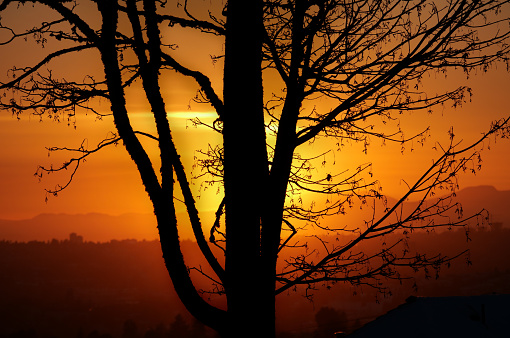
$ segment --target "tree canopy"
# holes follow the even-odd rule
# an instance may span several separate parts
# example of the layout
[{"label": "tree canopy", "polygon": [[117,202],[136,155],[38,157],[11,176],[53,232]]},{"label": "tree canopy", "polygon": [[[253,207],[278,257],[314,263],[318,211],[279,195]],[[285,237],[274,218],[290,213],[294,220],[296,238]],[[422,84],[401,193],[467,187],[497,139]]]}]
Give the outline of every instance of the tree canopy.
[{"label": "tree canopy", "polygon": [[[461,207],[452,198],[458,187],[457,174],[478,169],[480,147],[488,137],[508,137],[508,117],[493,122],[477,141],[463,145],[451,130],[448,144],[435,144],[439,155],[415,182],[408,182],[408,191],[393,202],[384,196],[369,163],[348,169],[337,159],[330,173],[319,168],[348,144],[361,144],[365,151],[373,140],[404,145],[411,142],[424,143],[429,128],[408,135],[398,122],[413,113],[432,113],[435,107],[445,104],[459,106],[470,98],[471,89],[461,84],[453,89],[431,94],[424,89],[423,80],[430,74],[461,70],[467,76],[500,62],[508,67],[509,10],[507,1],[468,1],[306,0],[224,1],[80,0],[2,0],[0,12],[23,17],[24,6],[41,6],[50,14],[25,32],[1,24],[2,45],[14,45],[18,40],[32,38],[48,51],[32,65],[15,65],[0,84],[3,94],[0,107],[18,116],[26,111],[36,115],[70,118],[82,111],[113,115],[114,133],[93,148],[54,147],[51,151],[70,151],[70,160],[57,167],[39,167],[38,175],[70,169],[70,181],[48,191],[55,194],[68,187],[83,160],[105,147],[122,142],[137,168],[156,215],[164,259],[176,292],[190,313],[228,338],[248,329],[250,336],[274,336],[275,295],[302,285],[309,288],[341,282],[370,286],[384,291],[384,278],[405,278],[405,266],[413,270],[437,268],[455,258],[442,255],[429,256],[409,251],[406,240],[414,230],[461,226],[483,214],[463,216]],[[173,138],[165,89],[179,84],[163,81],[168,76],[194,79],[199,89],[194,101],[210,105],[217,115],[213,124],[195,119],[194,124],[210,128],[220,135],[224,143],[202,150],[195,164],[201,168],[200,179],[219,187],[222,197],[214,224],[203,224],[195,202],[197,193],[191,185],[190,168],[185,168]],[[194,286],[180,249],[175,204],[184,202],[197,244],[211,268],[201,272],[211,279],[218,293],[225,294],[227,309],[220,309],[208,303]],[[216,83],[196,65],[190,65],[172,42],[172,33],[183,28],[202,33],[204,41],[212,36],[225,44],[222,55],[213,55],[212,60],[222,66],[222,84]],[[126,99],[126,89],[137,85],[152,113],[157,133],[134,129]],[[71,80],[53,73],[61,57],[93,51],[88,76]],[[363,206],[370,212],[353,224],[344,225],[338,221],[355,206]],[[370,252],[359,249],[361,244],[391,234],[400,234],[394,242],[384,242]],[[298,234],[319,231],[308,240],[320,242],[321,249],[311,250]],[[308,149],[321,140],[331,140],[328,148],[314,153]],[[99,99],[109,101],[110,112],[100,111],[94,103]],[[158,145],[156,158],[146,148],[146,139]],[[404,202],[416,195],[420,201],[410,206]],[[284,252],[292,258],[277,262]],[[87,72],[89,63],[78,65]]]}]

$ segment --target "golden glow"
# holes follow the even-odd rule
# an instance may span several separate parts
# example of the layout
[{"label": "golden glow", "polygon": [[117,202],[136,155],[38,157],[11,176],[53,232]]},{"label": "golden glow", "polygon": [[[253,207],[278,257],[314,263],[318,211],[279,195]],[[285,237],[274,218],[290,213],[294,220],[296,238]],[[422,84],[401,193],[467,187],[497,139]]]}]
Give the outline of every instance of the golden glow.
[{"label": "golden glow", "polygon": [[[69,158],[68,154],[52,154],[49,158],[46,146],[59,146],[78,147],[86,138],[90,149],[114,130],[112,117],[105,117],[102,122],[90,114],[79,113],[76,117],[76,129],[65,122],[57,123],[25,114],[19,122],[7,112],[1,112],[0,120],[0,219],[16,219],[29,218],[41,213],[77,213],[98,212],[116,215],[129,212],[151,213],[152,209],[134,165],[120,143],[90,157],[80,168],[73,183],[57,198],[50,197],[46,204],[44,189],[66,181],[69,173],[45,177],[41,183],[33,176],[38,165],[57,165]],[[400,115],[400,124],[408,135],[431,126],[431,138],[422,146],[416,143],[407,145],[403,155],[399,144],[382,146],[380,142],[374,140],[365,156],[358,145],[346,146],[335,153],[334,161],[330,158],[327,170],[342,171],[372,161],[374,178],[379,180],[386,194],[397,197],[406,189],[404,181],[411,183],[438,155],[432,149],[436,139],[446,143],[448,130],[453,124],[456,135],[467,143],[480,136],[482,132],[488,130],[491,121],[509,115],[510,97],[508,93],[510,76],[504,69],[492,69],[486,74],[473,75],[468,82],[463,75],[433,75],[424,80],[426,90],[436,91],[462,84],[473,87],[473,101],[456,110],[448,106],[437,107],[433,115],[422,113]],[[168,115],[174,139],[190,179],[193,175],[196,150],[207,148],[208,144],[221,144],[221,136],[206,127],[194,125],[189,119],[197,118],[206,123],[212,123],[216,116],[209,105],[192,102],[198,87],[190,78],[180,77],[170,70],[161,79],[162,90],[167,100]],[[175,40],[165,42],[179,44],[178,52],[190,63],[185,65],[210,74],[216,92],[221,93],[221,60],[215,63],[210,56],[222,53],[223,44],[216,37],[208,36],[204,43],[199,34],[180,28]],[[510,189],[508,170],[510,166],[510,142],[502,139],[495,144],[492,139],[484,144],[492,149],[483,153],[483,168],[476,176],[469,174],[460,177],[461,187],[480,185],[492,185],[501,190]],[[130,115],[135,129],[155,134],[154,124],[139,83],[135,83],[126,93]],[[15,47],[18,52],[3,53],[0,73],[2,77],[16,60],[21,65],[31,64],[52,46],[43,51],[29,39],[26,43],[20,42]],[[199,209],[209,213],[215,210],[221,199],[221,189],[200,187],[200,181],[194,181],[193,188],[200,197],[196,199]],[[59,74],[79,75],[79,71],[87,71],[89,67],[75,67],[76,59],[65,57],[50,65],[60,70]],[[335,146],[336,141],[319,141],[313,144],[305,144],[297,150],[304,156],[320,153]],[[157,146],[153,140],[140,137],[148,148],[157,173]],[[266,98],[274,90],[279,90],[279,81],[265,77]],[[100,71],[97,55],[89,52],[87,59],[94,73]],[[104,99],[96,105],[103,112],[108,111],[109,105]],[[25,5],[28,15],[23,21],[30,20],[37,10]],[[13,23],[14,16],[4,20],[5,26]],[[321,106],[317,101],[318,108],[329,109]],[[185,211],[181,205],[179,211]]]}]

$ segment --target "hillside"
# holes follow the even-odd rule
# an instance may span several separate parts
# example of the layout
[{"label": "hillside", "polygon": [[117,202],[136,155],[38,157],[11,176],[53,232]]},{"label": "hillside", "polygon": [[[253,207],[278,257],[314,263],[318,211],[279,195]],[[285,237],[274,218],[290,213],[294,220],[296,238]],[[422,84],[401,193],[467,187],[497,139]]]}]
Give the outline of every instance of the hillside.
[{"label": "hillside", "polygon": [[[204,337],[208,336],[189,317],[174,293],[162,260],[158,241],[129,240],[98,243],[85,241],[79,236],[73,235],[70,240],[20,243],[0,241],[0,304],[0,338],[46,337],[123,338],[127,326],[135,324],[138,334],[132,338],[153,337],[146,332],[159,332],[168,337],[172,327],[194,327]],[[473,295],[495,293],[510,293],[510,245],[510,228],[490,231],[481,230],[471,233],[471,241],[466,241],[465,232],[457,231],[416,235],[411,243],[411,250],[460,252],[468,247],[472,265],[467,265],[464,256],[453,262],[450,268],[443,267],[437,280],[434,273],[430,278],[422,271],[414,275],[414,280],[403,281],[402,285],[397,281],[384,281],[391,291],[391,296],[378,294],[368,287],[337,284],[327,288],[317,284],[317,290],[298,289],[278,296],[278,330],[285,333],[284,337],[298,338],[313,337],[315,332],[326,326],[334,330],[351,330],[404,302],[409,295],[429,296]],[[183,249],[189,267],[204,265],[194,242],[184,240]],[[333,313],[329,322],[317,321],[315,316],[319,311]],[[211,286],[194,273],[195,283],[201,288],[211,291]],[[222,306],[221,296],[207,294],[203,296],[218,306]],[[303,296],[313,294],[313,302]]]},{"label": "hillside", "polygon": [[[41,214],[31,219],[21,220],[0,220],[0,240],[19,241],[29,241],[33,240],[44,241],[55,239],[65,240],[71,232],[80,234],[90,241],[104,242],[114,239],[121,240],[125,239],[150,240],[157,239],[156,225],[154,216],[149,214],[137,214],[133,213],[116,216],[95,213],[74,215],[64,214]],[[464,189],[458,192],[456,200],[462,204],[464,211],[464,215],[474,214],[484,208],[490,211],[490,220],[510,227],[510,191],[499,191],[489,186],[478,186]],[[344,216],[340,216],[328,221],[343,224],[358,224],[363,217],[362,211],[354,207]],[[178,218],[181,225],[181,237],[188,239],[193,238],[185,214],[179,214]],[[213,224],[214,212],[208,212],[200,214],[204,224]],[[389,199],[390,204],[395,200]]]}]

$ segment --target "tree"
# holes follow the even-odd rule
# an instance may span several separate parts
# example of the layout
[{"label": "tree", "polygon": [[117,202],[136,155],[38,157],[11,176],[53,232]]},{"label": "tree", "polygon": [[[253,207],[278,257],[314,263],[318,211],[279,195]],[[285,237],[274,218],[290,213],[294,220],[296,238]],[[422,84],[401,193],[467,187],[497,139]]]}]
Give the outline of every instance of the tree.
[{"label": "tree", "polygon": [[[508,18],[504,13],[508,1],[273,0],[213,2],[207,15],[196,16],[197,5],[189,1],[113,0],[68,1],[46,0],[2,0],[0,10],[22,15],[23,7],[31,4],[50,9],[55,15],[24,33],[2,25],[3,45],[32,36],[43,45],[59,46],[32,66],[13,68],[0,88],[5,91],[0,106],[18,116],[23,112],[71,117],[82,109],[103,115],[90,103],[99,98],[109,100],[116,133],[93,148],[49,148],[53,151],[64,150],[77,154],[59,167],[39,168],[38,175],[71,168],[70,181],[48,192],[56,194],[67,187],[83,160],[105,147],[121,141],[137,167],[144,187],[154,207],[165,263],[177,294],[192,315],[227,338],[241,335],[271,337],[275,331],[275,296],[294,287],[343,282],[368,285],[384,291],[383,278],[404,278],[402,268],[427,269],[449,262],[453,257],[410,254],[405,239],[416,229],[462,226],[480,214],[462,218],[461,207],[450,199],[457,188],[456,177],[462,171],[477,169],[479,150],[486,138],[509,135],[508,119],[496,120],[477,142],[462,146],[451,131],[449,145],[437,145],[439,155],[398,201],[387,203],[368,165],[327,173],[311,169],[350,141],[367,147],[372,139],[403,144],[425,141],[427,129],[407,137],[397,125],[404,112],[424,112],[447,102],[457,106],[467,100],[471,90],[464,86],[432,95],[421,90],[424,75],[458,68],[467,74],[499,62],[508,64]],[[211,128],[223,138],[221,147],[208,149],[197,162],[204,170],[203,179],[219,185],[224,195],[207,241],[190,182],[174,142],[162,88],[163,75],[174,72],[194,80],[200,88],[195,101],[209,103],[218,115]],[[214,59],[223,61],[223,92],[221,96],[207,75],[188,67],[163,37],[176,26],[224,37],[224,54]],[[199,247],[214,274],[209,276],[226,296],[228,309],[219,309],[206,302],[194,285],[180,249],[174,195],[181,194]],[[88,77],[80,81],[67,81],[43,70],[61,56],[92,51],[102,65],[102,75]],[[125,97],[125,88],[138,84],[149,105],[157,128],[157,135],[133,129]],[[278,266],[278,256],[300,249],[295,235],[307,226],[329,232],[336,240],[332,242],[318,236],[314,237],[325,249],[319,253],[299,252]],[[372,204],[373,216],[351,227],[325,227],[320,220],[344,214],[353,203]],[[390,234],[399,234],[398,239],[371,252],[358,251],[361,244]],[[308,156],[300,155],[310,143],[333,139],[329,150]],[[159,174],[141,139],[150,139],[159,146]],[[421,199],[410,211],[403,203],[413,194]],[[315,194],[316,204],[300,201],[300,193]],[[451,195],[428,199],[443,188]],[[224,257],[213,254],[213,245],[222,248]],[[450,215],[455,210],[459,218]]]},{"label": "tree", "polygon": [[348,321],[345,313],[334,308],[325,306],[319,309],[315,315],[315,319],[317,326],[317,328],[313,336],[317,338],[324,337],[330,337],[336,332],[347,332]]}]

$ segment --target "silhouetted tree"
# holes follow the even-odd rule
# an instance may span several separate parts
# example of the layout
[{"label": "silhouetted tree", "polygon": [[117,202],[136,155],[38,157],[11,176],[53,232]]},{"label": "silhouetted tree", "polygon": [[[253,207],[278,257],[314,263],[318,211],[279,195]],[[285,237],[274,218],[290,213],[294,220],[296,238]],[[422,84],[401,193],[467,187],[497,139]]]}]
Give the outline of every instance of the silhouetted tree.
[{"label": "silhouetted tree", "polygon": [[[78,154],[58,167],[40,167],[37,175],[70,169],[70,181],[48,192],[56,194],[67,187],[82,161],[97,151],[121,141],[137,167],[156,216],[164,259],[177,294],[191,314],[226,337],[243,336],[272,337],[275,329],[275,295],[304,284],[310,292],[315,286],[344,282],[370,286],[384,291],[383,278],[402,278],[402,265],[415,270],[440,266],[452,258],[409,253],[405,239],[413,230],[464,225],[464,219],[447,216],[452,211],[462,212],[449,196],[426,201],[436,191],[456,192],[458,172],[477,169],[480,146],[489,135],[508,135],[508,119],[497,121],[473,144],[461,145],[450,132],[450,144],[437,145],[439,156],[394,204],[386,202],[368,164],[327,173],[312,169],[350,142],[367,146],[374,139],[406,145],[410,141],[423,142],[428,130],[406,137],[398,124],[403,112],[426,111],[446,102],[457,106],[466,100],[471,91],[464,86],[435,94],[422,92],[421,80],[425,75],[457,68],[468,74],[477,69],[485,70],[496,62],[509,63],[507,1],[461,0],[429,1],[345,0],[252,0],[212,1],[208,15],[194,14],[198,7],[189,1],[135,0],[2,0],[0,14],[13,15],[23,21],[23,6],[30,4],[50,9],[53,14],[25,32],[2,26],[2,46],[31,36],[47,49],[47,54],[35,65],[12,68],[0,86],[5,92],[0,105],[17,116],[28,110],[37,115],[49,115],[54,119],[71,118],[81,109],[103,116],[91,103],[95,99],[109,100],[116,132],[92,149],[82,146],[75,149],[54,147],[50,151],[66,150]],[[219,186],[223,196],[213,227],[202,224],[188,176],[172,137],[163,88],[170,85],[162,82],[163,75],[170,72],[194,79],[200,88],[196,101],[210,103],[218,117],[209,127],[221,135],[224,144],[209,149],[196,163],[204,169],[204,180]],[[179,26],[203,32],[205,40],[210,34],[224,37],[224,54],[214,59],[223,61],[223,95],[219,94],[208,75],[189,67],[165,37]],[[198,246],[210,265],[216,290],[226,296],[227,310],[216,308],[205,300],[194,286],[180,249],[175,205],[178,188],[185,204]],[[102,75],[92,74],[84,79],[66,80],[46,71],[60,56],[92,51],[102,67]],[[157,131],[156,136],[132,127],[124,90],[137,81],[141,83],[140,95],[144,95],[153,115]],[[375,207],[373,216],[349,227],[324,227],[319,220],[328,216],[344,214],[354,202]],[[324,250],[300,250],[295,235],[309,223],[329,232],[336,240],[329,242],[316,236]],[[403,234],[396,242],[385,242],[372,252],[358,251],[359,244],[392,233]],[[304,156],[307,145],[325,138],[334,139],[328,152]],[[159,171],[141,139],[157,143]],[[416,193],[421,199],[411,210],[402,208],[404,201]],[[282,250],[294,250],[293,258],[277,265]],[[304,202],[300,193],[316,193],[316,203]],[[224,257],[214,255],[210,245],[222,248]],[[321,106],[312,107],[307,103],[320,98]],[[272,85],[263,87],[262,78]],[[210,244],[203,232],[209,232]]]},{"label": "silhouetted tree", "polygon": [[[160,324],[155,327],[157,328],[152,328],[146,331],[144,338],[165,338],[172,337],[172,334],[170,334],[163,324]],[[184,335],[173,335],[176,337],[187,337],[187,335],[183,331]]]},{"label": "silhouetted tree", "polygon": [[205,325],[199,321],[195,319],[193,320],[192,320],[190,332],[190,337],[198,337],[196,338],[202,337],[207,337]]},{"label": "silhouetted tree", "polygon": [[108,333],[104,333],[102,334],[98,332],[100,331],[94,330],[87,335],[87,338],[112,338],[114,337],[110,334]]},{"label": "silhouetted tree", "polygon": [[123,327],[122,338],[137,338],[138,336],[138,328],[136,324],[133,320],[129,319],[124,322]]},{"label": "silhouetted tree", "polygon": [[348,329],[346,312],[336,310],[335,308],[325,306],[319,309],[315,315],[315,320],[317,325],[317,329],[314,334],[314,337],[319,338],[333,337],[334,333],[340,331],[346,332]]},{"label": "silhouetted tree", "polygon": [[189,325],[180,313],[175,318],[173,323],[170,325],[169,336],[172,337],[186,337],[190,336],[191,332]]}]

